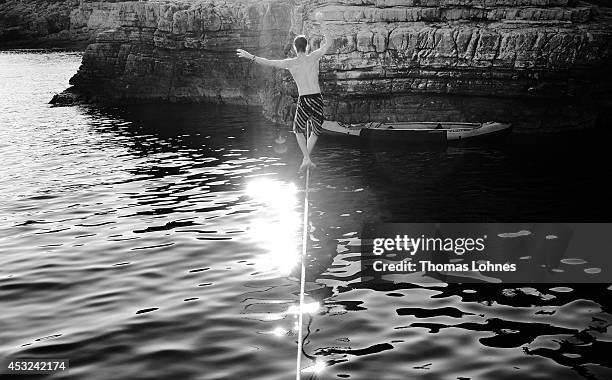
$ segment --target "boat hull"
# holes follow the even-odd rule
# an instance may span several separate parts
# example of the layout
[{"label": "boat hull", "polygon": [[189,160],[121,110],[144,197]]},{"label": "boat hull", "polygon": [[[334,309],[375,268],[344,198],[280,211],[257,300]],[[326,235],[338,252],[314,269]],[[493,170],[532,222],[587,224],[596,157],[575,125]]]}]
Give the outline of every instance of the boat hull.
[{"label": "boat hull", "polygon": [[360,137],[368,139],[368,140],[393,143],[396,142],[407,142],[419,144],[427,144],[444,143],[448,141],[447,130],[396,130],[390,131],[378,129],[371,129],[367,128],[362,130],[361,129]]},{"label": "boat hull", "polygon": [[387,123],[367,123],[359,125],[351,125],[330,121],[325,121],[322,128],[329,134],[336,135],[345,135],[363,138],[374,141],[379,141],[387,143],[403,142],[419,144],[437,144],[455,142],[469,139],[470,141],[502,135],[510,131],[511,125],[507,123],[490,122],[486,123],[421,122]]}]

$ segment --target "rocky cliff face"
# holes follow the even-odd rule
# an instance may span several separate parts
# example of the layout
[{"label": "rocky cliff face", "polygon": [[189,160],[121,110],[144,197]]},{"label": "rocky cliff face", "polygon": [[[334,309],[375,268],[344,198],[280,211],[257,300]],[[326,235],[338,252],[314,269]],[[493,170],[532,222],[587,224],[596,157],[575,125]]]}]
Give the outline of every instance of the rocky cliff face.
[{"label": "rocky cliff face", "polygon": [[70,20],[70,12],[78,6],[78,0],[51,1],[45,1],[35,0],[26,2],[17,0],[0,0],[0,47],[24,46],[29,44],[35,40],[39,41],[44,38],[55,39],[67,39]]},{"label": "rocky cliff face", "polygon": [[73,90],[103,101],[210,101],[262,105],[266,115],[278,122],[290,123],[297,94],[288,72],[255,66],[235,58],[235,48],[242,48],[261,56],[280,58],[292,55],[291,42],[296,34],[306,34],[313,49],[319,46],[321,37],[320,26],[312,21],[315,11],[321,11],[334,39],[333,47],[321,62],[322,87],[326,97],[326,112],[329,118],[354,122],[374,120],[511,120],[522,130],[537,128],[546,130],[560,127],[588,125],[596,115],[597,105],[591,101],[610,89],[610,76],[606,71],[611,59],[612,18],[608,9],[568,0],[209,0],[133,1],[112,3],[84,3],[71,17],[85,20],[81,24],[90,29],[97,19],[105,29],[87,49],[79,72],[72,78]]},{"label": "rocky cliff face", "polygon": [[116,13],[119,9],[115,1],[91,2],[80,0],[0,0],[0,48],[45,47],[77,47],[84,48],[99,32],[118,26]]}]

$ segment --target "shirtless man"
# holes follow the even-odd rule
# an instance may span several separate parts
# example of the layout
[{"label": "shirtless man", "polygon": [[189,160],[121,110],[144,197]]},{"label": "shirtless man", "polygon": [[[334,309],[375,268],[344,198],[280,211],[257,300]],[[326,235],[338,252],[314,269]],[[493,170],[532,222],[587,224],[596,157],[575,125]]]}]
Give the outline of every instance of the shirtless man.
[{"label": "shirtless man", "polygon": [[[293,128],[299,146],[303,154],[303,160],[300,168],[300,172],[306,168],[315,166],[310,157],[318,137],[322,131],[323,115],[323,101],[318,79],[319,71],[319,61],[329,48],[332,43],[327,30],[322,23],[324,40],[319,49],[309,54],[306,53],[308,44],[306,37],[301,35],[294,38],[294,47],[297,57],[278,60],[271,60],[256,56],[241,49],[237,49],[237,56],[249,59],[258,64],[287,69],[292,75],[298,89],[299,94]],[[311,126],[311,135],[307,137],[306,125],[310,120]],[[322,17],[319,12],[315,18],[320,21]]]}]

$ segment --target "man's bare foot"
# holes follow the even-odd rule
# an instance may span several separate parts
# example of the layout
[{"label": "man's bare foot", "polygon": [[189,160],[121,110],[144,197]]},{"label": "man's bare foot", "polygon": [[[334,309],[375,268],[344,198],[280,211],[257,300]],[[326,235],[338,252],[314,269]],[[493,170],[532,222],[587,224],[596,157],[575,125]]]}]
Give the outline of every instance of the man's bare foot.
[{"label": "man's bare foot", "polygon": [[303,159],[302,163],[299,168],[299,172],[301,172],[308,168],[316,168],[316,166],[311,160],[307,159]]}]

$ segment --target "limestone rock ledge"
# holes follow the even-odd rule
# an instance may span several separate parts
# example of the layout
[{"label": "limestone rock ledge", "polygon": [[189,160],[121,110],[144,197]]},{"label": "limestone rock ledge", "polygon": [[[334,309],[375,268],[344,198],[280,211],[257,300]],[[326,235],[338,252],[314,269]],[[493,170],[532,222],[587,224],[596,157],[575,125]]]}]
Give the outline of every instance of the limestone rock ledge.
[{"label": "limestone rock ledge", "polygon": [[101,31],[118,26],[115,12],[119,9],[113,0],[93,2],[89,0],[0,0],[0,48],[14,48],[35,47],[50,48],[63,47],[84,49],[89,42]]},{"label": "limestone rock ledge", "polygon": [[321,73],[328,118],[354,122],[377,120],[460,120],[473,121],[510,120],[522,131],[535,128],[541,130],[587,126],[595,119],[601,106],[597,103],[612,87],[611,75],[607,72],[611,62],[612,13],[609,9],[569,0],[182,0],[155,0],[106,3],[84,3],[72,16],[95,23],[90,15],[97,11],[106,29],[88,46],[78,73],[71,79],[72,91],[84,95],[92,101],[115,102],[222,102],[263,106],[264,113],[274,121],[290,123],[298,94],[288,72],[257,66],[235,57],[235,48],[242,48],[261,56],[280,58],[292,55],[291,42],[295,34],[306,34],[312,47],[317,48],[321,39],[320,27],[313,19],[314,12],[321,11],[334,39],[333,47],[322,60]]}]

